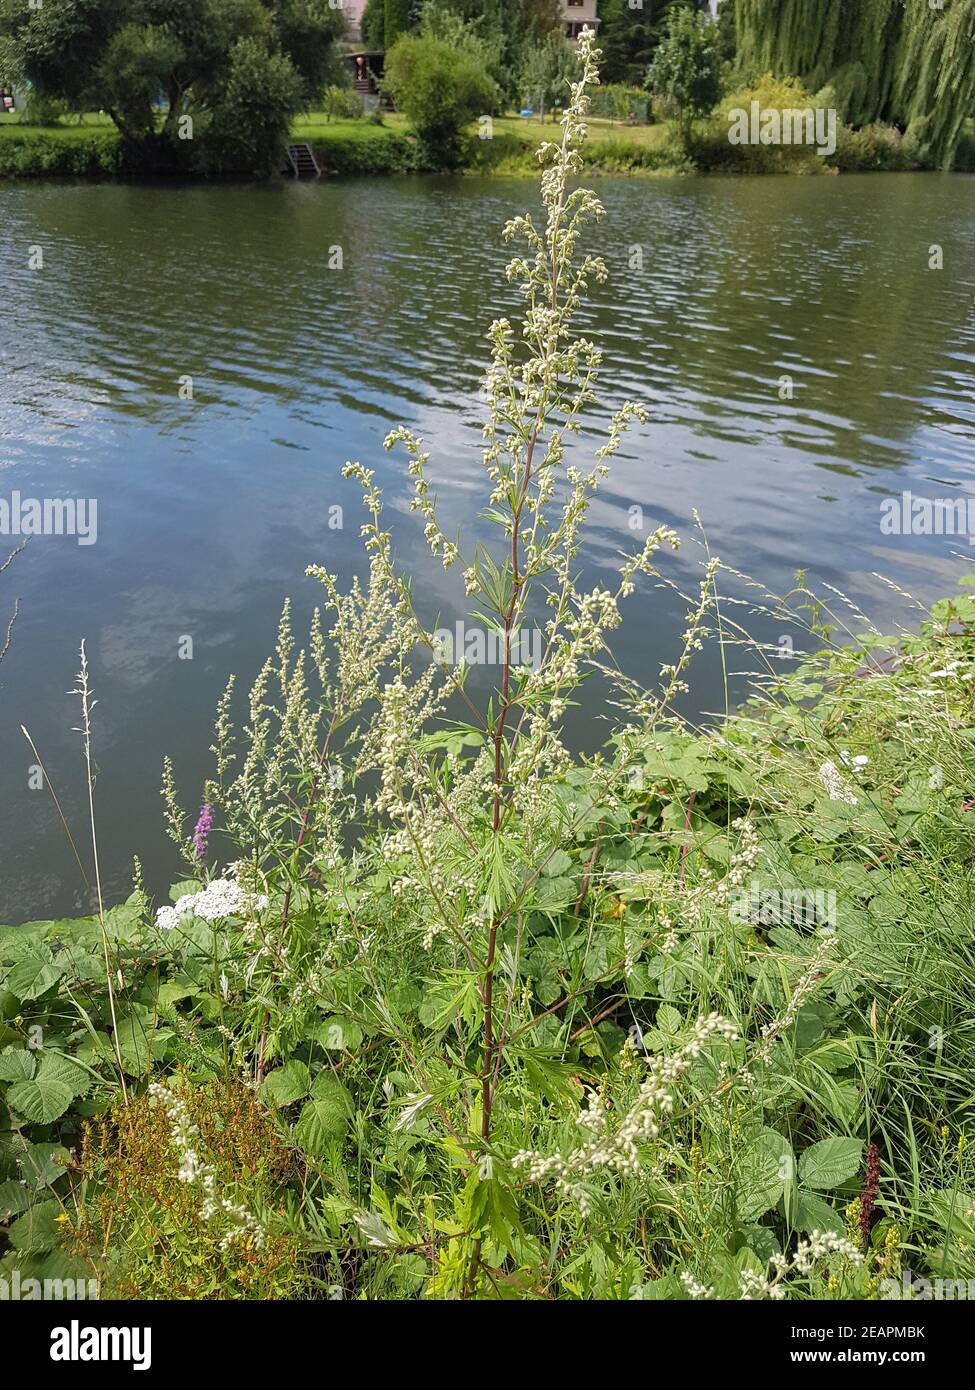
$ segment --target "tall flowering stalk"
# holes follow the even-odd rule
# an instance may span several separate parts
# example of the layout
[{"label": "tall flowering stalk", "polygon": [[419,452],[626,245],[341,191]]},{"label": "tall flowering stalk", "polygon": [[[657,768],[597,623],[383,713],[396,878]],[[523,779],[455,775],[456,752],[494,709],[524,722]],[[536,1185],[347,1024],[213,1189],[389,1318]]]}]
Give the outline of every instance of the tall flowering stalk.
[{"label": "tall flowering stalk", "polygon": [[[498,641],[501,656],[498,688],[484,711],[466,691],[466,668],[449,668],[437,640],[416,615],[410,581],[398,573],[373,471],[354,461],[342,471],[362,487],[368,578],[345,589],[321,566],[308,570],[323,586],[329,630],[315,614],[308,651],[296,652],[286,606],[275,659],[269,660],[252,690],[244,756],[238,759],[229,714],[232,686],[220,706],[216,740],[217,776],[205,789],[248,862],[248,890],[272,889],[273,912],[250,928],[253,953],[244,975],[261,1001],[253,1022],[257,1075],[302,1032],[302,1011],[329,997],[329,971],[354,965],[411,1071],[412,1090],[466,1160],[472,1192],[494,1162],[494,1125],[511,1044],[535,1025],[519,953],[538,879],[597,799],[628,775],[625,765],[594,762],[592,790],[568,808],[558,790],[573,765],[560,733],[572,691],[604,654],[638,574],[656,575],[652,557],[678,537],[666,526],[653,530],[637,553],[622,559],[615,584],[583,590],[578,579],[582,527],[630,421],[646,414],[628,401],[616,411],[588,469],[567,463],[566,453],[594,396],[602,355],[592,342],[573,333],[572,323],[591,282],[606,279],[606,264],[578,249],[582,232],[604,212],[593,191],[569,186],[581,167],[590,89],[598,80],[594,34],[585,30],[576,47],[579,69],[556,141],[541,145],[543,222],[521,215],[505,225],[504,236],[525,246],[506,268],[525,300],[520,324],[501,317],[490,326],[483,458],[499,545],[463,553],[463,541],[446,535],[428,479],[424,442],[406,427],[390,432],[384,446],[405,446],[413,492],[410,508],[422,518],[427,543],[446,570],[462,569],[466,596]],[[400,952],[417,945],[432,958],[419,968],[465,1000],[456,1020],[458,1081],[445,1088],[442,1059],[418,1056],[393,1004],[383,994],[387,942]],[[474,1295],[483,1272],[480,1225],[474,1220],[455,1291]],[[451,728],[473,754],[442,753],[433,730],[452,701],[463,703],[467,722]],[[520,665],[521,637],[542,596],[546,607],[539,660]]]},{"label": "tall flowering stalk", "polygon": [[[523,817],[540,772],[562,770],[568,760],[558,733],[570,691],[578,684],[583,664],[603,651],[605,634],[620,623],[619,600],[633,592],[636,572],[652,573],[651,558],[664,542],[678,543],[667,527],[654,530],[638,554],[624,561],[615,593],[601,587],[581,594],[574,578],[581,526],[630,418],[645,419],[645,411],[628,401],[613,416],[607,440],[588,473],[564,464],[568,438],[578,432],[583,411],[592,402],[602,354],[590,340],[573,335],[572,322],[592,279],[604,282],[608,271],[602,258],[576,254],[583,228],[605,214],[593,191],[568,185],[581,168],[590,88],[599,82],[593,30],[585,29],[576,46],[579,74],[561,122],[561,139],[539,147],[544,227],[527,214],[508,221],[503,236],[525,243],[526,251],[509,262],[506,277],[521,286],[525,302],[520,334],[506,317],[495,321],[489,331],[492,355],[485,385],[490,414],[484,428],[483,462],[491,487],[491,516],[506,537],[507,555],[496,560],[482,550],[468,563],[443,531],[425,477],[426,454],[419,439],[405,428],[392,432],[385,444],[405,443],[414,484],[413,507],[425,517],[427,541],[446,569],[463,562],[466,594],[480,605],[501,634],[503,656],[497,701],[482,724],[490,759],[488,787],[490,832],[482,857],[489,867],[483,897],[487,927],[479,985],[482,1008],[482,1040],[479,1079],[480,1140],[487,1153],[505,1040],[497,1032],[496,991],[499,931],[516,904],[518,884],[503,851],[515,819]],[[544,655],[535,669],[514,666],[515,638],[528,620],[533,593],[543,583],[552,614],[544,628]],[[568,497],[554,516],[550,505],[562,475],[568,483]],[[466,1289],[471,1292],[481,1252],[476,1240]]]}]

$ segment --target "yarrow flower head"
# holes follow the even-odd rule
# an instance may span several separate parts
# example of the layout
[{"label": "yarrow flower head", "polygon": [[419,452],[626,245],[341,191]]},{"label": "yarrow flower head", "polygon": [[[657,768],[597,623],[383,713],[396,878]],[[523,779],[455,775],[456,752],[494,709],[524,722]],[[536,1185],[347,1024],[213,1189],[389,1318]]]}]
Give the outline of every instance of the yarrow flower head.
[{"label": "yarrow flower head", "polygon": [[160,930],[169,931],[177,927],[184,916],[192,915],[212,923],[226,918],[253,915],[267,908],[268,904],[267,896],[247,892],[236,882],[230,879],[215,879],[199,892],[181,896],[174,905],[160,907],[157,912],[156,925]]}]

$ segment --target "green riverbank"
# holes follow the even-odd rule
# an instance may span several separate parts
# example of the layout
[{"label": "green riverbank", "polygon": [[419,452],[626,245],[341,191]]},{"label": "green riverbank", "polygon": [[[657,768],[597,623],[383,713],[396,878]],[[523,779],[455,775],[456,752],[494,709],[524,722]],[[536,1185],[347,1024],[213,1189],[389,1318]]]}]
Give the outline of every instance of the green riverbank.
[{"label": "green riverbank", "polygon": [[[594,118],[583,157],[587,171],[620,174],[682,174],[696,172],[748,173],[779,172],[813,173],[910,170],[926,167],[906,138],[892,126],[871,126],[858,131],[841,126],[835,153],[825,159],[806,147],[733,146],[727,139],[727,124],[716,120],[701,126],[689,151],[681,150],[669,122],[638,126]],[[94,113],[73,125],[35,126],[0,120],[0,178],[60,177],[115,178],[127,176],[119,134],[108,118]],[[330,176],[400,174],[417,169],[416,143],[402,115],[386,115],[380,124],[367,120],[330,120],[322,113],[310,113],[294,122],[292,139],[310,144],[323,173]],[[487,139],[471,132],[465,144],[463,169],[476,173],[533,174],[537,171],[536,149],[541,140],[558,138],[557,124],[513,116],[492,119]],[[975,172],[975,138],[970,133],[963,139],[954,165],[959,172]]]}]

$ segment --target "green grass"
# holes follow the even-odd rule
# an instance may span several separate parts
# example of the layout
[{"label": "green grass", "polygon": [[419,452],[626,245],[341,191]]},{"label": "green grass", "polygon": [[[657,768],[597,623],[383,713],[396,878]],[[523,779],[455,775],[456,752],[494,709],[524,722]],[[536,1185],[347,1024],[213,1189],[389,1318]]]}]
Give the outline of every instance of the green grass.
[{"label": "green grass", "polygon": [[296,140],[329,143],[338,140],[351,140],[357,143],[379,143],[390,138],[391,134],[406,134],[405,124],[398,121],[394,124],[390,118],[384,118],[384,125],[378,125],[366,120],[329,120],[325,114],[312,112],[302,116],[292,124],[292,137]]},{"label": "green grass", "polygon": [[34,137],[44,137],[66,141],[82,140],[93,135],[113,132],[115,128],[109,117],[95,113],[84,115],[81,122],[67,125],[61,124],[50,126],[30,125],[8,116],[0,118],[0,139],[7,138],[20,139]]}]

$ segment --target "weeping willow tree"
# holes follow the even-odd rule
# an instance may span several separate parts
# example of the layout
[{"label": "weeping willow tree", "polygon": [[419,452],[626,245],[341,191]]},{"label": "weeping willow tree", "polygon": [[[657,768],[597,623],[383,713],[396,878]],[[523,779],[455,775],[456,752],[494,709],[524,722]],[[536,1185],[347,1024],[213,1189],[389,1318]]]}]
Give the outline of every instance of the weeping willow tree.
[{"label": "weeping willow tree", "polygon": [[893,97],[899,120],[912,125],[928,148],[932,160],[943,167],[950,167],[966,120],[975,114],[975,0],[944,0],[944,9],[932,11],[926,0],[905,0]]},{"label": "weeping willow tree", "polygon": [[738,64],[743,73],[773,72],[778,76],[798,75],[812,92],[829,87],[843,119],[856,126],[883,119],[913,128],[934,162],[950,166],[965,120],[975,114],[975,0],[855,0],[735,0]]}]

